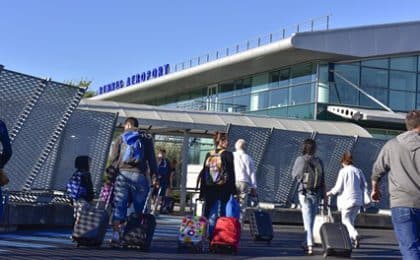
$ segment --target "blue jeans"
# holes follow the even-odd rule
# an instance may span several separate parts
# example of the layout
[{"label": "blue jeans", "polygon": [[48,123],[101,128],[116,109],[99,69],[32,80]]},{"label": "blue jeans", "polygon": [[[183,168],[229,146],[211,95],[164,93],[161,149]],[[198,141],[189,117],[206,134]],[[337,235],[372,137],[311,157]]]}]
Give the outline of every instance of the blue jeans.
[{"label": "blue jeans", "polygon": [[420,209],[416,208],[397,207],[391,209],[393,226],[394,226],[394,231],[398,240],[401,253],[403,255],[403,259],[408,260],[416,260],[420,259]]},{"label": "blue jeans", "polygon": [[125,171],[121,171],[116,179],[114,201],[115,207],[113,215],[113,220],[121,222],[125,221],[127,216],[127,210],[129,202],[133,202],[134,209],[137,214],[142,213],[145,205],[147,196],[149,191],[149,185],[147,180],[144,174],[133,172]]},{"label": "blue jeans", "polygon": [[303,221],[306,238],[307,247],[308,246],[313,246],[313,229],[315,217],[317,213],[319,202],[319,196],[318,196],[314,194],[306,194],[306,196],[300,193],[299,194],[299,200],[301,207]]}]

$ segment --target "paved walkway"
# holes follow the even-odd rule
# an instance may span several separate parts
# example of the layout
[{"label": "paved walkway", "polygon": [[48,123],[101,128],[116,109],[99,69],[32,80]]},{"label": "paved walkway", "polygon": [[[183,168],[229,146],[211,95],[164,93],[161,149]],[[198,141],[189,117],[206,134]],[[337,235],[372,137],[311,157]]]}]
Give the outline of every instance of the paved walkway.
[{"label": "paved walkway", "polygon": [[[10,233],[0,234],[0,259],[120,259],[219,259],[224,258],[235,259],[322,259],[322,248],[316,248],[315,256],[310,257],[304,256],[299,246],[303,237],[302,226],[275,226],[275,237],[270,246],[264,243],[256,243],[252,241],[249,235],[248,225],[246,225],[242,237],[240,250],[237,256],[230,255],[225,256],[206,253],[198,254],[178,253],[176,240],[180,218],[176,217],[160,216],[158,223],[151,251],[146,253],[133,250],[111,249],[105,244],[100,249],[86,248],[76,248],[69,238],[71,230],[67,229],[20,231]],[[397,245],[392,230],[363,229],[359,230],[363,238],[361,248],[353,251],[352,259],[400,259]],[[110,239],[110,232],[107,232],[107,239]]]}]

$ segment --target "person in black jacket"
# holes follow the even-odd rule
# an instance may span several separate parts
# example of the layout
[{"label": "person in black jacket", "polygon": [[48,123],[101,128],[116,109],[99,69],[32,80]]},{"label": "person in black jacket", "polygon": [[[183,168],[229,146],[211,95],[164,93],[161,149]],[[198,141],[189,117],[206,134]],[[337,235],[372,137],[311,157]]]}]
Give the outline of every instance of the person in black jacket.
[{"label": "person in black jacket", "polygon": [[[5,174],[4,170],[3,169],[6,164],[10,159],[12,155],[12,150],[10,141],[7,128],[4,122],[0,120],[0,141],[1,143],[3,148],[0,155],[0,174]],[[0,219],[1,219],[3,211],[3,202],[2,204],[0,200]],[[2,198],[2,190],[0,186],[0,198]]]},{"label": "person in black jacket", "polygon": [[[210,211],[216,201],[220,200],[221,204],[221,210],[220,215],[225,216],[224,208],[231,195],[236,193],[234,166],[234,161],[232,152],[226,150],[228,145],[228,141],[227,134],[225,133],[216,132],[213,139],[216,149],[207,154],[204,163],[203,168],[199,175],[197,182],[197,188],[200,184],[200,198],[204,199],[205,203],[205,217],[209,219]],[[220,157],[220,167],[217,165]]]},{"label": "person in black jacket", "polygon": [[73,200],[74,212],[74,216],[77,223],[80,216],[80,212],[84,209],[88,207],[94,198],[94,194],[90,171],[90,163],[91,159],[87,156],[79,156],[75,158],[75,162],[76,174],[80,174],[81,178],[80,187],[82,187],[85,192],[81,192],[79,199]]}]

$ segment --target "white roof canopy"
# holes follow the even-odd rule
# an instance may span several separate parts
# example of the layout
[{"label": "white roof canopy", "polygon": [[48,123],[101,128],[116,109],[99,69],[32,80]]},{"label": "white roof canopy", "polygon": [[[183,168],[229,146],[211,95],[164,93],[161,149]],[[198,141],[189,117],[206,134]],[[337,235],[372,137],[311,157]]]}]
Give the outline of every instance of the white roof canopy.
[{"label": "white roof canopy", "polygon": [[244,126],[270,128],[307,132],[316,132],[324,134],[329,134],[351,136],[371,137],[371,135],[363,128],[355,124],[344,122],[338,122],[307,120],[287,119],[253,115],[247,115],[236,113],[228,113],[201,111],[191,111],[165,108],[147,105],[142,105],[109,101],[85,100],[79,104],[79,109],[106,112],[119,113],[119,121],[120,125],[127,117],[133,117],[138,118],[142,128],[148,129],[152,132],[178,134],[188,130],[190,134],[207,135],[214,133],[216,131],[227,131],[230,124],[240,126]]}]

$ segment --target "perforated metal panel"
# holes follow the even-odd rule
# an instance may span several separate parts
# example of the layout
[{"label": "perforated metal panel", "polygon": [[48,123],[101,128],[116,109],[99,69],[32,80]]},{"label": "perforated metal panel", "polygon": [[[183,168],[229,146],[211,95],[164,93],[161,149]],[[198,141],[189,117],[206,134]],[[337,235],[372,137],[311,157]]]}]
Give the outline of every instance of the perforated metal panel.
[{"label": "perforated metal panel", "polygon": [[[353,148],[352,153],[353,157],[354,165],[362,170],[365,175],[370,191],[371,189],[371,184],[370,177],[371,179],[373,165],[380,151],[387,141],[383,140],[367,138],[358,138],[358,139]],[[383,198],[377,205],[380,208],[385,209],[389,209],[390,206],[389,201],[388,178],[386,175],[381,182],[380,186]]]},{"label": "perforated metal panel", "polygon": [[301,153],[301,147],[304,140],[310,137],[311,133],[298,132],[275,129],[272,133],[266,148],[263,159],[257,172],[258,186],[258,193],[260,201],[283,204],[284,206],[288,205],[294,193],[294,181],[291,175],[292,168],[296,159]]},{"label": "perforated metal panel", "polygon": [[317,134],[315,138],[317,149],[316,156],[320,158],[323,162],[325,174],[325,179],[327,190],[331,189],[334,186],[337,179],[338,173],[341,168],[340,162],[343,154],[347,151],[351,151],[352,148],[355,142],[355,138],[342,136],[332,135]]},{"label": "perforated metal panel", "polygon": [[17,127],[18,123],[22,116],[22,114],[28,114],[31,108],[34,105],[46,86],[46,81],[41,79],[18,73],[2,69],[0,68],[0,117],[5,123],[9,131],[9,135],[12,136],[13,129],[19,130]]},{"label": "perforated metal panel", "polygon": [[22,190],[28,187],[36,176],[64,127],[64,126],[72,112],[76,107],[84,93],[84,89],[48,81],[6,70],[0,71],[1,104],[2,106],[1,113],[11,130],[12,144],[14,153],[6,169],[12,177],[7,189],[17,191]]},{"label": "perforated metal panel", "polygon": [[88,155],[92,158],[90,171],[95,191],[99,191],[102,183],[102,179],[115,126],[116,118],[116,114],[90,111],[76,110],[71,117],[62,136],[62,140],[60,146],[57,157],[57,162],[52,173],[43,173],[36,185],[44,186],[50,182],[44,180],[51,180],[51,189],[58,190],[64,190],[67,183],[70,177],[75,171],[74,164],[74,159],[79,155]]},{"label": "perforated metal panel", "polygon": [[229,140],[229,145],[228,149],[231,151],[235,151],[235,142],[239,139],[244,139],[247,143],[247,153],[253,158],[256,169],[258,168],[262,159],[266,144],[268,141],[271,134],[271,129],[263,128],[238,126],[230,125],[228,134]]}]

